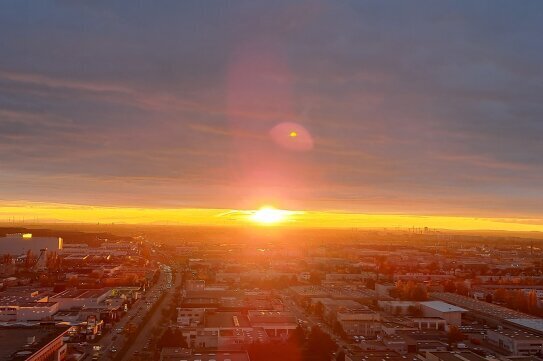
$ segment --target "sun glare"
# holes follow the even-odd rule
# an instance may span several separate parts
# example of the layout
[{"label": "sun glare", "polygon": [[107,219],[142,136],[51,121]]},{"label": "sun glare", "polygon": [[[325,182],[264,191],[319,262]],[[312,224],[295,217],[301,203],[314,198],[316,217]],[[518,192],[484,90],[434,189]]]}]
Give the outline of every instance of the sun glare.
[{"label": "sun glare", "polygon": [[266,224],[273,224],[278,223],[284,220],[287,216],[289,212],[287,211],[276,209],[272,207],[262,207],[262,208],[254,212],[250,217],[251,220],[257,223]]}]

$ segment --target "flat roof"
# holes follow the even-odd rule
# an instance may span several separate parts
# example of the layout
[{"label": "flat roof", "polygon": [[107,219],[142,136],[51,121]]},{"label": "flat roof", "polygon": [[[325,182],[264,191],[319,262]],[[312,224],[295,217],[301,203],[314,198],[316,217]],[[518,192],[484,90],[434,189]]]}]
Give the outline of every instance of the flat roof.
[{"label": "flat roof", "polygon": [[537,317],[533,316],[517,311],[504,307],[478,300],[468,297],[451,293],[432,293],[431,297],[447,302],[449,302],[458,306],[466,308],[470,312],[478,313],[502,321],[509,319],[537,319]]},{"label": "flat roof", "polygon": [[424,302],[421,302],[420,304],[433,309],[437,311],[445,313],[454,312],[466,312],[469,310],[441,301],[428,301]]},{"label": "flat roof", "polygon": [[112,289],[105,288],[100,289],[68,289],[50,297],[51,299],[62,298],[96,298],[101,296],[110,291]]},{"label": "flat roof", "polygon": [[532,330],[536,332],[543,333],[543,319],[531,319],[521,318],[518,318],[514,319],[507,319],[507,321],[513,324]]},{"label": "flat roof", "polygon": [[205,314],[205,327],[220,328],[250,327],[251,326],[246,316],[239,312],[209,312]]},{"label": "flat roof", "polygon": [[449,351],[440,351],[436,352],[428,352],[437,357],[441,360],[446,361],[488,361],[484,358],[472,352],[468,351],[453,352]]},{"label": "flat roof", "polygon": [[288,311],[279,311],[257,310],[248,311],[248,318],[251,323],[266,324],[291,324],[295,325],[297,320],[294,314]]},{"label": "flat roof", "polygon": [[512,339],[521,340],[531,340],[536,339],[543,340],[543,337],[537,334],[527,331],[515,329],[504,329],[500,330],[489,330],[486,332],[491,333],[496,333]]},{"label": "flat roof", "polygon": [[[63,334],[69,328],[67,327],[3,327],[0,330],[0,360],[24,360],[47,344]],[[26,340],[30,337],[35,337],[35,343],[28,345]]]}]

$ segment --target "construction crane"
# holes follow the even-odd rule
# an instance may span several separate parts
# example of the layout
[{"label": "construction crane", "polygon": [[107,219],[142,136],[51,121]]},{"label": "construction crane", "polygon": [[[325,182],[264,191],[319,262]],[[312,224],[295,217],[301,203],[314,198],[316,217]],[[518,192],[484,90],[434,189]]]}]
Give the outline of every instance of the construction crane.
[{"label": "construction crane", "polygon": [[47,248],[43,248],[41,249],[40,250],[40,254],[37,260],[32,269],[34,271],[42,271],[47,269],[46,259],[47,257]]}]

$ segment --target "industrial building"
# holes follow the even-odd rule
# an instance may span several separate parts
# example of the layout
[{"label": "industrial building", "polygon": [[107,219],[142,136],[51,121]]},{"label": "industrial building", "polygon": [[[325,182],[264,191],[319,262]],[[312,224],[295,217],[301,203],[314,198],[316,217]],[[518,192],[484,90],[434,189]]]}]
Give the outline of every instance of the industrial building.
[{"label": "industrial building", "polygon": [[14,256],[18,256],[23,255],[30,251],[35,255],[40,255],[41,250],[45,249],[50,252],[57,252],[63,250],[63,239],[59,237],[36,237],[29,233],[17,233],[13,234],[8,234],[4,237],[0,237],[0,255],[4,255],[8,254]]},{"label": "industrial building", "polygon": [[460,326],[461,324],[462,314],[468,312],[468,310],[445,302],[439,301],[430,301],[426,302],[421,302],[420,304],[422,312],[425,317],[437,317],[446,320],[449,325],[456,326]]}]

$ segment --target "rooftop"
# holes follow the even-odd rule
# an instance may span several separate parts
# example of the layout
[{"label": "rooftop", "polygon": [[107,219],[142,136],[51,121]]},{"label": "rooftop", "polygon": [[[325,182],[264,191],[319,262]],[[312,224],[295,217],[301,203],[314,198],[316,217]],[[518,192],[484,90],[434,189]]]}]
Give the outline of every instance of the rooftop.
[{"label": "rooftop", "polygon": [[252,310],[248,312],[248,318],[251,323],[266,324],[296,324],[297,319],[291,312],[285,311],[280,311],[258,310]]},{"label": "rooftop", "polygon": [[101,296],[110,291],[109,289],[72,289],[66,290],[55,295],[50,297],[51,299],[62,298],[96,298]]},{"label": "rooftop", "polygon": [[[0,328],[0,360],[25,360],[35,352],[67,331],[68,327],[7,327],[5,328]],[[28,343],[29,339],[33,337],[35,338],[33,343]]]},{"label": "rooftop", "polygon": [[439,301],[428,301],[426,302],[421,302],[420,304],[427,307],[431,308],[437,311],[445,313],[454,312],[465,312],[469,311],[465,309],[445,302]]},{"label": "rooftop", "polygon": [[504,329],[500,330],[488,330],[489,333],[497,333],[504,336],[517,340],[529,340],[538,339],[543,340],[543,337],[534,333],[527,331],[520,330],[514,329]]},{"label": "rooftop", "polygon": [[507,319],[508,322],[517,325],[534,332],[543,333],[543,319],[532,319],[519,318],[515,319]]},{"label": "rooftop", "polygon": [[486,361],[486,359],[474,353],[469,351],[454,352],[446,351],[441,352],[428,352],[443,361]]},{"label": "rooftop", "polygon": [[508,308],[485,302],[477,300],[472,298],[451,293],[432,293],[431,297],[468,309],[469,312],[476,312],[493,318],[502,321],[509,319],[537,319],[537,317],[522,313]]},{"label": "rooftop", "polygon": [[205,315],[205,327],[212,328],[228,328],[247,327],[251,326],[247,317],[239,312],[207,312]]}]

